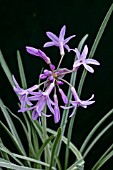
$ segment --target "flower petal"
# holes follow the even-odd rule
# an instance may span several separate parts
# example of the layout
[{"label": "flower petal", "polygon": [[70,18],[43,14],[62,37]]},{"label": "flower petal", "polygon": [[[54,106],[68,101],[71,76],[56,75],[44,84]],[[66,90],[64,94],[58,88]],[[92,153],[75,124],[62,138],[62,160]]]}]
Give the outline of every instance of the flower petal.
[{"label": "flower petal", "polygon": [[47,75],[43,74],[40,74],[39,77],[41,79],[43,79],[47,78]]},{"label": "flower petal", "polygon": [[79,97],[74,87],[72,87],[70,88],[74,97],[75,101],[78,101],[76,102],[80,101]]},{"label": "flower petal", "polygon": [[59,106],[63,109],[68,109],[73,108],[73,106]]},{"label": "flower petal", "polygon": [[91,101],[87,100],[85,101],[81,101],[81,105],[84,106],[90,105],[94,103],[95,103],[95,101]]},{"label": "flower petal", "polygon": [[86,44],[85,46],[80,57],[81,58],[86,58],[88,53],[88,46]]},{"label": "flower petal", "polygon": [[20,87],[15,78],[14,75],[12,77],[15,85],[16,85],[17,88],[21,88]]},{"label": "flower petal", "polygon": [[59,88],[59,91],[61,95],[62,99],[65,105],[66,104],[68,103],[68,98],[67,97],[61,88]]},{"label": "flower petal", "polygon": [[59,122],[60,118],[60,110],[58,104],[58,99],[56,94],[54,94],[54,104],[55,102],[54,109],[54,122],[57,123]]},{"label": "flower petal", "polygon": [[56,45],[54,42],[48,42],[44,44],[43,47],[48,47]]},{"label": "flower petal", "polygon": [[94,73],[94,69],[90,66],[84,63],[83,64],[86,70],[92,73]]},{"label": "flower petal", "polygon": [[38,114],[35,109],[34,109],[32,113],[32,119],[35,120],[38,118]]},{"label": "flower petal", "polygon": [[59,39],[56,35],[51,32],[46,32],[46,35],[57,45],[58,45]]},{"label": "flower petal", "polygon": [[28,45],[26,48],[27,52],[33,55],[41,57],[43,60],[46,60],[44,61],[48,64],[52,63],[50,61],[50,58],[46,56],[46,54],[42,51],[38,49],[32,47],[28,47]]},{"label": "flower petal", "polygon": [[78,49],[76,48],[74,49],[70,49],[75,52],[78,59],[80,59],[80,53]]},{"label": "flower petal", "polygon": [[71,36],[70,36],[64,40],[64,44],[65,44],[70,41],[70,40],[76,36],[77,35],[73,35]]},{"label": "flower petal", "polygon": [[26,47],[27,52],[33,55],[38,56],[39,55],[38,52],[39,50],[35,48],[27,46]]},{"label": "flower petal", "polygon": [[51,105],[52,104],[50,98],[48,98],[47,101],[47,105],[49,109],[53,114],[54,112],[54,110]]},{"label": "flower petal", "polygon": [[77,106],[77,104],[74,109],[73,110],[73,111],[69,117],[72,117],[75,113]]},{"label": "flower petal", "polygon": [[70,48],[66,43],[64,46],[67,50],[69,52],[70,52]]},{"label": "flower petal", "polygon": [[83,64],[79,61],[81,60],[76,60],[73,65],[73,67],[74,69],[80,66],[81,65]]},{"label": "flower petal", "polygon": [[101,64],[97,61],[93,59],[87,59],[85,60],[86,64],[90,64],[99,65]]},{"label": "flower petal", "polygon": [[64,38],[66,30],[66,26],[64,25],[61,29],[59,36],[59,41],[63,42],[64,40]]}]

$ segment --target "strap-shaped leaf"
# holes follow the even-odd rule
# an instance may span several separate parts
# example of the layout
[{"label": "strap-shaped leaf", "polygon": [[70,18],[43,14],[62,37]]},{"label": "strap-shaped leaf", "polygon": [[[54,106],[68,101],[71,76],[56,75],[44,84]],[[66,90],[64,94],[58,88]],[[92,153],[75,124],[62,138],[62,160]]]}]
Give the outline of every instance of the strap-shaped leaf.
[{"label": "strap-shaped leaf", "polygon": [[40,158],[42,153],[43,153],[44,150],[47,145],[47,144],[56,136],[52,135],[47,139],[46,140],[43,144],[38,151],[37,156],[38,154],[38,158]]},{"label": "strap-shaped leaf", "polygon": [[113,109],[111,109],[102,119],[98,122],[90,132],[83,143],[80,149],[81,154],[84,150],[89,141],[98,128],[100,127],[102,123],[104,123],[105,120],[110,116],[111,116],[112,112],[113,114]]},{"label": "strap-shaped leaf", "polygon": [[1,51],[0,52],[0,63],[4,72],[5,72],[5,74],[7,77],[12,87],[13,85],[14,87],[14,83],[12,79],[12,75],[7,65],[7,63],[6,63]]},{"label": "strap-shaped leaf", "polygon": [[13,135],[15,140],[17,144],[19,149],[23,155],[26,155],[26,153],[20,139],[17,132],[13,122],[7,110],[4,106],[4,104],[0,98],[0,107],[7,122],[10,130]]},{"label": "strap-shaped leaf", "polygon": [[84,159],[86,157],[89,152],[96,143],[107,130],[109,130],[109,127],[110,129],[113,125],[113,121],[112,121],[99,133],[88,147],[83,155]]},{"label": "strap-shaped leaf", "polygon": [[23,66],[21,58],[20,53],[21,52],[17,51],[17,57],[19,70],[21,80],[22,86],[23,88],[27,88],[27,84],[26,80]]},{"label": "strap-shaped leaf", "polygon": [[49,170],[52,170],[52,166],[53,166],[56,153],[57,149],[59,145],[59,142],[61,138],[61,128],[59,128],[57,134],[56,138],[54,140],[53,147],[52,145],[51,158],[50,166]]},{"label": "strap-shaped leaf", "polygon": [[[112,144],[101,157],[96,163],[91,170],[96,170],[101,167],[108,159],[103,159],[107,157],[109,152],[112,151],[113,151],[113,144]],[[107,160],[103,162],[103,164],[102,163],[103,160]],[[113,155],[112,154],[112,156],[113,156]],[[109,158],[110,158],[110,157],[109,156]]]}]

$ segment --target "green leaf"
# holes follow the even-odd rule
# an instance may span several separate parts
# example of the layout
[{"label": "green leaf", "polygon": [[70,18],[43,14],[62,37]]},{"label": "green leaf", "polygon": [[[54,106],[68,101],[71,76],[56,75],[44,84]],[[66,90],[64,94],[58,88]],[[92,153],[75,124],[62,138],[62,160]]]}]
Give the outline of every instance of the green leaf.
[{"label": "green leaf", "polygon": [[[35,121],[32,121],[32,123],[40,138],[42,142],[44,142],[43,137],[43,135],[41,134],[43,134],[41,125],[39,123],[36,119]],[[31,119],[30,116],[29,119]]]},{"label": "green leaf", "polygon": [[[46,125],[47,127],[46,116],[43,116],[41,117],[42,123],[43,137],[44,143],[46,141],[47,137],[47,133],[46,130],[47,129]],[[45,146],[47,147],[44,148],[44,159],[46,163],[50,163],[51,156],[50,153],[49,144]],[[47,108],[46,106],[43,111],[44,113],[45,114],[46,114]]]},{"label": "green leaf", "polygon": [[0,100],[0,107],[2,111],[7,122],[12,134],[13,134],[15,140],[17,144],[19,149],[23,155],[26,155],[24,148],[21,142],[15,127],[11,118],[9,114],[4,106],[4,105],[1,99]]},{"label": "green leaf", "polygon": [[99,161],[99,162],[96,166],[96,167],[92,169],[94,170],[99,170],[112,156],[113,158],[113,149],[112,151]]},{"label": "green leaf", "polygon": [[12,87],[13,85],[14,87],[14,83],[12,79],[12,75],[7,65],[1,52],[0,50],[0,62],[1,66],[7,77]]},{"label": "green leaf", "polygon": [[[103,159],[104,160],[104,159],[108,154],[112,150],[113,151],[113,144],[106,151],[96,163],[91,170],[97,170],[98,168],[102,166],[101,164]],[[113,154],[112,155],[113,156]],[[107,160],[106,160],[107,161]],[[105,162],[104,163],[105,163]],[[101,165],[101,166],[100,165]]]},{"label": "green leaf", "polygon": [[15,115],[9,108],[4,105],[4,106],[11,115],[18,120],[22,127],[25,133],[27,138],[28,138],[28,132],[25,126],[25,125],[20,118]]},{"label": "green leaf", "polygon": [[[27,87],[26,77],[25,76],[24,69],[22,61],[21,56],[19,51],[17,51],[17,55],[18,65],[20,76],[21,81],[22,85],[22,88],[26,89]],[[29,123],[28,117],[25,115],[23,115],[27,125],[28,131],[28,138],[29,152],[29,156],[34,157],[35,157],[35,153],[32,142],[31,137],[31,128],[30,124],[31,120]],[[30,111],[29,111],[27,113],[30,117]]]},{"label": "green leaf", "polygon": [[34,125],[31,125],[31,129],[32,137],[33,143],[32,141],[33,145],[33,146],[35,154],[35,158],[39,158],[38,157],[39,146],[37,133],[34,127],[32,126]]},{"label": "green leaf", "polygon": [[37,155],[38,155],[38,158],[40,158],[42,153],[44,150],[46,146],[46,145],[56,136],[52,135],[47,139],[46,139],[42,146],[40,148]]},{"label": "green leaf", "polygon": [[109,130],[110,127],[113,126],[113,121],[107,125],[95,138],[92,142],[88,147],[83,155],[84,159],[86,157],[89,152],[95,144],[107,130]]},{"label": "green leaf", "polygon": [[[63,136],[66,127],[67,121],[67,119],[69,115],[69,110],[64,110],[63,113],[61,122],[60,126],[62,129],[62,134]],[[78,46],[79,50],[81,50],[83,45],[84,45],[85,42],[88,36],[87,33],[81,40]],[[72,73],[71,75],[70,84],[72,84],[72,86],[75,86],[75,82],[77,73]],[[69,102],[67,106],[71,105],[70,104],[70,100],[72,99],[72,94],[70,90],[70,88],[69,88],[67,97],[68,97]],[[61,146],[61,144],[60,142],[59,148],[57,152],[57,157],[59,154]],[[74,60],[75,62],[76,59],[76,55]],[[68,145],[67,148],[69,147]]]},{"label": "green leaf", "polygon": [[51,170],[54,163],[54,159],[56,154],[57,149],[59,146],[59,142],[61,138],[61,128],[59,128],[57,134],[56,139],[55,137],[54,141],[51,153],[51,159],[50,166],[49,170]]},{"label": "green leaf", "polygon": [[[65,170],[66,170],[68,165],[69,151],[69,143],[71,140],[72,133],[74,121],[76,116],[77,108],[73,116],[70,121],[68,129],[68,135],[67,133],[68,142],[66,146],[65,162]],[[79,51],[81,51],[84,44],[88,37],[88,34],[86,34],[81,40],[78,46]],[[76,73],[72,73],[70,84],[72,84],[72,86],[75,86],[75,82],[77,74],[77,71]],[[68,100],[69,98],[69,102],[71,100],[72,96],[72,94],[70,90],[69,92],[70,94]],[[69,110],[65,110],[68,112],[64,114],[68,114],[67,115],[69,114]],[[75,59],[76,61],[76,57],[75,55]],[[70,106],[70,103],[69,104]]]},{"label": "green leaf", "polygon": [[[76,156],[77,160],[83,159],[82,155],[81,154],[77,148],[76,148],[72,142],[70,142],[69,145],[69,147],[74,154]],[[51,133],[52,134],[57,135],[57,132],[51,129],[47,128],[47,132]],[[67,146],[67,142],[69,140],[64,136],[63,135],[61,139]]]},{"label": "green leaf", "polygon": [[13,170],[41,170],[43,169],[38,169],[26,167],[24,166],[19,166],[13,163],[8,162],[10,163],[2,162],[0,162],[0,166],[6,168],[11,168]]},{"label": "green leaf", "polygon": [[77,161],[68,168],[67,170],[84,170],[84,160],[83,159],[79,159],[81,160]]},{"label": "green leaf", "polygon": [[21,80],[22,86],[23,88],[27,88],[27,84],[26,80],[23,66],[21,58],[20,53],[21,52],[17,51],[17,57],[19,70]]},{"label": "green leaf", "polygon": [[105,120],[110,116],[111,116],[112,112],[113,114],[113,109],[111,109],[102,119],[98,122],[90,132],[83,143],[80,149],[80,151],[82,154],[84,150],[89,141],[98,128],[100,127],[102,123],[104,123]]},{"label": "green leaf", "polygon": [[[42,165],[46,167],[49,167],[50,165],[46,163],[32,158],[20,155],[12,153],[13,156],[17,158],[31,162],[36,163],[40,165]],[[52,169],[52,170],[56,170],[53,166]],[[6,152],[7,154],[7,149]]]},{"label": "green leaf", "polygon": [[79,43],[78,48],[79,51],[81,51],[83,46],[89,35],[87,33],[81,40]]},{"label": "green leaf", "polygon": [[58,170],[62,170],[61,162],[60,161],[58,157],[56,155],[55,160],[56,158],[56,163],[58,166]]},{"label": "green leaf", "polygon": [[[92,58],[93,57],[97,47],[99,43],[104,31],[108,21],[112,13],[113,9],[113,4],[112,4],[102,23],[102,24],[97,34],[96,38],[94,42],[91,50],[89,54],[89,58]],[[69,139],[66,149],[65,165],[65,170],[66,170],[66,169],[68,165],[69,149],[69,142],[71,139],[72,130],[74,122],[76,112],[74,115],[74,117],[72,117],[70,122],[68,134],[68,139]],[[84,81],[85,81],[85,76],[86,78],[87,71],[84,69],[83,73],[81,77],[78,89],[78,94],[80,97],[82,89]]]},{"label": "green leaf", "polygon": [[18,146],[17,142],[14,137],[5,125],[0,121],[0,124],[6,132],[10,138],[13,142],[16,147],[21,154],[20,148]]},{"label": "green leaf", "polygon": [[[0,153],[1,153],[2,158],[8,161],[10,161],[8,154],[1,151]],[[0,141],[0,146],[3,146],[3,143],[1,138]]]},{"label": "green leaf", "polygon": [[4,145],[0,145],[0,149],[2,152],[7,154],[11,156],[19,165],[23,165],[23,163],[16,158],[12,153],[12,152],[9,151]]},{"label": "green leaf", "polygon": [[[95,52],[102,36],[106,27],[107,24],[113,11],[113,4],[112,4],[107,13],[100,27],[94,42],[92,46],[91,50],[89,54],[89,58],[93,58]],[[85,69],[84,70],[81,77],[78,89],[78,94],[80,97],[82,89],[85,79],[87,72]]]}]

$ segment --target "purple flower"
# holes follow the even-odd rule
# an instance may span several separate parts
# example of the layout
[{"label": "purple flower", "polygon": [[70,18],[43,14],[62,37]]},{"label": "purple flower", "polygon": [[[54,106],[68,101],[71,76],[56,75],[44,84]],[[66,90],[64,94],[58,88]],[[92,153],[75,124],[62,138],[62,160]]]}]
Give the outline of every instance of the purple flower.
[{"label": "purple flower", "polygon": [[54,94],[54,104],[55,102],[54,109],[54,122],[57,123],[60,121],[60,110],[58,104],[58,99],[56,94]]},{"label": "purple flower", "polygon": [[64,49],[65,47],[68,51],[70,49],[68,45],[66,44],[74,37],[76,36],[74,35],[73,35],[65,39],[64,38],[66,30],[66,26],[64,25],[61,29],[59,36],[58,38],[55,34],[54,34],[51,32],[46,32],[47,36],[53,41],[49,42],[48,42],[44,44],[44,47],[56,46],[59,47],[60,51],[60,54],[63,55],[64,55]]},{"label": "purple flower", "polygon": [[26,48],[27,52],[33,55],[41,57],[47,64],[51,64],[50,58],[46,56],[46,54],[40,50],[32,47],[28,47],[28,45]]},{"label": "purple flower", "polygon": [[81,65],[83,65],[87,71],[91,72],[92,74],[94,71],[94,69],[90,66],[87,64],[99,65],[101,64],[97,61],[93,59],[86,59],[88,52],[88,48],[86,44],[81,54],[80,53],[78,49],[76,48],[73,50],[76,54],[77,55],[77,59],[74,63],[73,68],[75,70]]},{"label": "purple flower", "polygon": [[48,107],[51,112],[54,113],[54,108],[53,110],[52,105],[54,105],[54,103],[50,98],[49,96],[51,92],[54,87],[54,83],[51,83],[49,87],[47,88],[45,92],[42,92],[41,90],[38,92],[33,96],[29,97],[29,100],[32,101],[38,101],[35,106],[29,108],[25,108],[25,109],[21,111],[23,112],[31,110],[33,110],[32,115],[32,119],[35,120],[42,115],[46,116],[48,117],[52,115],[49,115],[45,114],[44,115],[43,110],[46,104],[47,104]]},{"label": "purple flower", "polygon": [[61,88],[59,88],[59,91],[61,95],[62,99],[65,105],[66,104],[68,103],[68,98],[67,97]]},{"label": "purple flower", "polygon": [[30,106],[32,105],[32,104],[28,98],[29,93],[30,94],[33,94],[37,92],[32,92],[38,88],[38,85],[34,85],[34,86],[25,90],[21,88],[14,77],[13,75],[13,80],[15,84],[16,85],[12,88],[14,89],[15,93],[19,95],[19,99],[21,104],[21,110],[23,110],[24,109],[26,104]]},{"label": "purple flower", "polygon": [[83,108],[87,108],[87,106],[92,104],[96,101],[90,101],[94,98],[94,94],[91,96],[92,97],[85,101],[84,100],[80,100],[80,99],[74,87],[71,87],[71,91],[73,95],[75,100],[74,101],[70,101],[70,103],[73,105],[68,107],[62,106],[61,107],[61,108],[66,109],[74,108],[72,114],[68,117],[72,117],[75,112],[75,111],[77,107],[78,106],[82,106]]}]

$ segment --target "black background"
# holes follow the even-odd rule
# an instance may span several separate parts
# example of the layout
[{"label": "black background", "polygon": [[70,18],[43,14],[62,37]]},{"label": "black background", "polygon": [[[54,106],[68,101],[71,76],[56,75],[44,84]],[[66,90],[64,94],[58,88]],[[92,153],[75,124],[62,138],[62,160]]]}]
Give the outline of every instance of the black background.
[{"label": "black background", "polygon": [[[65,0],[67,1],[59,0],[50,0],[46,1],[34,0],[25,0],[21,1],[13,0],[6,1],[0,0],[0,48],[9,67],[11,71],[15,76],[19,83],[20,82],[17,64],[16,51],[20,50],[22,56],[22,60],[25,68],[26,77],[27,77],[28,86],[31,86],[37,82],[40,71],[42,67],[46,68],[46,64],[41,60],[26,53],[25,46],[27,45],[42,49],[43,44],[48,41],[48,39],[45,33],[47,31],[51,31],[58,35],[61,28],[64,24],[67,26],[66,34],[67,38],[70,35],[76,34],[76,38],[70,41],[70,47],[76,48],[80,40],[85,34],[90,34],[86,42],[90,50],[93,43],[98,30],[112,2],[108,0]],[[113,14],[112,14],[103,36],[96,51],[94,58],[98,60],[102,64],[98,67],[94,67],[96,72],[94,74],[88,73],[83,89],[81,98],[86,99],[94,92],[96,103],[90,107],[88,109],[84,110],[80,108],[77,114],[74,126],[72,141],[79,149],[84,139],[88,133],[93,127],[113,106],[113,37]],[[100,156],[109,146],[113,140],[113,134],[111,129],[98,142],[87,157],[86,160],[86,170],[90,169],[91,167]],[[0,95],[5,103],[12,111],[16,112],[18,108],[17,105],[17,99],[11,88],[8,81],[1,68],[0,69]],[[59,59],[59,51],[55,46],[44,50],[55,64],[57,64]],[[64,60],[63,66],[71,68],[73,63],[73,56],[67,55]],[[101,169],[109,170],[113,168],[111,158]],[[54,125],[53,119],[51,122],[51,128],[57,129],[59,125]],[[81,74],[81,70],[77,78],[79,79]]]}]

